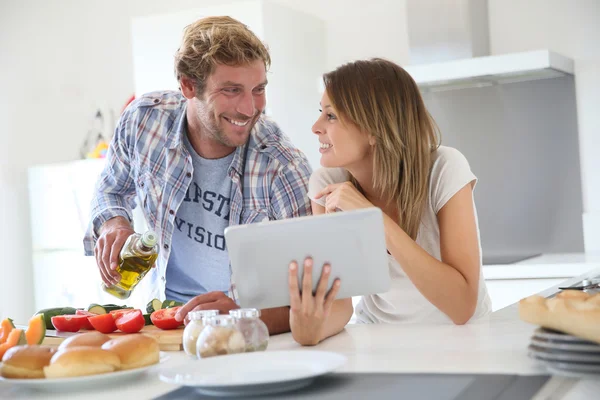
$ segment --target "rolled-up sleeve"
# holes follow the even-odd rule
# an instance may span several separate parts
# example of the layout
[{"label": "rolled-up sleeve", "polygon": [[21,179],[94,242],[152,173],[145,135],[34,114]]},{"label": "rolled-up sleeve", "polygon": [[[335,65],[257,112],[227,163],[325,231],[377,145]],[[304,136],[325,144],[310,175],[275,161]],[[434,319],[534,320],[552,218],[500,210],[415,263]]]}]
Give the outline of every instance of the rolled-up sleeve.
[{"label": "rolled-up sleeve", "polygon": [[305,157],[297,157],[282,167],[279,171],[276,178],[273,183],[271,190],[270,202],[271,206],[271,214],[278,219],[283,219],[309,215],[312,214],[308,192],[309,181],[312,170]]},{"label": "rolled-up sleeve", "polygon": [[134,180],[132,175],[131,158],[129,151],[134,133],[132,129],[135,113],[133,104],[123,114],[116,129],[108,149],[105,167],[96,185],[91,207],[91,220],[83,240],[85,255],[93,255],[94,246],[98,236],[99,229],[107,220],[119,216],[126,217],[131,223],[132,219],[132,209],[134,205],[135,189]]}]

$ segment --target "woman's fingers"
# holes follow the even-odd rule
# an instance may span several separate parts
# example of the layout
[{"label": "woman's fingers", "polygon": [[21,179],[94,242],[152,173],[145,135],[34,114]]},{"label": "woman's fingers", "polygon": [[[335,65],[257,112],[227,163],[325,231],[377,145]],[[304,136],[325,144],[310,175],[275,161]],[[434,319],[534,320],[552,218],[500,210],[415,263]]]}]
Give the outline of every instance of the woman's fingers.
[{"label": "woman's fingers", "polygon": [[297,274],[298,266],[296,261],[292,261],[289,265],[289,274],[288,281],[289,285],[290,301],[290,306],[292,310],[298,310],[301,308],[302,300],[300,296],[298,280]]},{"label": "woman's fingers", "polygon": [[331,307],[336,298],[338,293],[341,286],[341,282],[339,278],[335,279],[335,280],[331,289],[327,295],[325,299],[324,306],[323,305],[325,314],[328,314]]},{"label": "woman's fingers", "polygon": [[328,284],[331,268],[329,264],[324,264],[319,282],[316,291],[315,295],[315,299],[318,305],[322,305],[324,302]]}]

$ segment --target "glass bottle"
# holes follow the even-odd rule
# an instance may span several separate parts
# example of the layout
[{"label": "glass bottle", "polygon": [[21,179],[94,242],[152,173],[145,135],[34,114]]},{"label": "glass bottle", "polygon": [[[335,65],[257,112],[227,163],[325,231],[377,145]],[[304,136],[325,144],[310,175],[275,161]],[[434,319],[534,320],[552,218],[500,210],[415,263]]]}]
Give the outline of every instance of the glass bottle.
[{"label": "glass bottle", "polygon": [[183,346],[185,353],[194,358],[197,358],[196,344],[199,336],[205,326],[204,320],[209,317],[219,315],[219,310],[201,310],[199,311],[193,311],[188,313],[189,321],[184,330],[183,335]]},{"label": "glass bottle", "polygon": [[269,333],[266,324],[259,318],[261,314],[259,309],[247,308],[245,309],[238,309],[230,310],[230,314],[234,319],[238,328],[243,335],[246,343],[245,352],[262,351],[267,349],[269,338]]},{"label": "glass bottle", "polygon": [[133,290],[141,280],[153,266],[158,256],[158,248],[157,244],[158,238],[156,233],[152,231],[147,231],[142,234],[136,233],[132,234],[126,241],[120,253],[119,261],[119,265],[116,270],[121,277],[118,283],[108,286],[103,283],[102,287],[104,291],[120,299],[128,299]]},{"label": "glass bottle", "polygon": [[221,355],[240,353],[244,352],[245,348],[245,340],[243,335],[239,330],[234,319],[229,315],[219,315],[205,318],[205,326],[198,338],[196,345],[197,357],[201,359]]}]

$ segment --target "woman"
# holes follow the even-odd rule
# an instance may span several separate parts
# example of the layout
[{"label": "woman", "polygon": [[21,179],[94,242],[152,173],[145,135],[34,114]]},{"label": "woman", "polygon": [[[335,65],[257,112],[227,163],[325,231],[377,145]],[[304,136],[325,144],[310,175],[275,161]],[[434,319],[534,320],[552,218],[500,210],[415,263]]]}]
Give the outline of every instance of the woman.
[{"label": "woman", "polygon": [[[362,323],[395,323],[416,322],[465,324],[473,318],[479,318],[491,312],[491,303],[481,272],[481,253],[477,218],[473,198],[473,190],[477,180],[464,156],[456,149],[440,146],[436,126],[425,107],[416,83],[400,66],[381,58],[345,64],[324,76],[325,91],[321,101],[321,114],[312,129],[319,139],[322,168],[314,172],[310,179],[309,192],[314,214],[354,210],[375,206],[383,210],[385,233],[392,284],[390,292],[362,297],[356,309],[357,322]],[[296,261],[290,264],[289,282],[291,297],[290,325],[294,338],[301,344],[312,345],[341,331],[353,315],[352,299],[334,299],[342,283],[337,280],[330,292],[326,294],[326,286],[332,267],[325,266],[316,293],[310,293],[312,260],[308,259],[304,261],[304,278],[298,283]]]}]

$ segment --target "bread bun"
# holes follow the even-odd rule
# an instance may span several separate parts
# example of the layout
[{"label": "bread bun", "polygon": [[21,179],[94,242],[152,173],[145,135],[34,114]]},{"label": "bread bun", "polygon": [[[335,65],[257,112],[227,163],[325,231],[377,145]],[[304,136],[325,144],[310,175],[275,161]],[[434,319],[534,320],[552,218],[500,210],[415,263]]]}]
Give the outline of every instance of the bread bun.
[{"label": "bread bun", "polygon": [[7,350],[2,359],[2,363],[0,369],[0,375],[6,378],[23,379],[37,379],[44,378],[43,368],[49,364],[51,359],[55,353],[56,349],[48,346],[28,345],[19,345],[11,348]]},{"label": "bread bun", "polygon": [[76,335],[70,337],[65,340],[58,346],[58,351],[66,348],[75,347],[87,346],[100,348],[103,344],[111,339],[109,336],[100,332],[95,331],[91,332],[83,333]]},{"label": "bread bun", "polygon": [[114,352],[120,358],[122,370],[134,369],[158,363],[160,351],[158,341],[152,337],[142,334],[129,334],[127,335],[112,339],[102,345],[102,349]]},{"label": "bread bun", "polygon": [[97,347],[83,346],[81,347],[71,347],[61,350],[54,354],[50,362],[50,365],[44,368],[44,373],[47,378],[60,378],[82,376],[93,375],[112,372],[120,369],[120,362],[119,357],[114,353]]},{"label": "bread bun", "polygon": [[600,294],[591,295],[585,292],[572,290],[565,290],[549,300],[537,295],[522,299],[519,303],[519,316],[524,321],[592,341],[600,343]]}]

